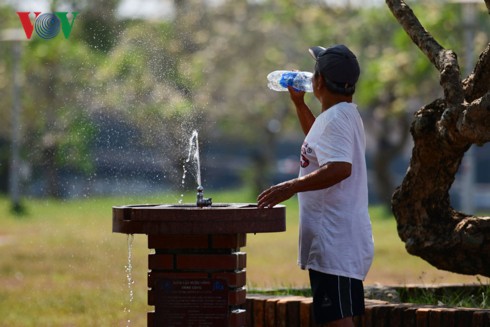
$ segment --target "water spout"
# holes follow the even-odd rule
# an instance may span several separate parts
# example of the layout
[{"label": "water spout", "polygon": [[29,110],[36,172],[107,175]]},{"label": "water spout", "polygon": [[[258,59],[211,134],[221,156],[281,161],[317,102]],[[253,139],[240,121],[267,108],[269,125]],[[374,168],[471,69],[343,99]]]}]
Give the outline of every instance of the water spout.
[{"label": "water spout", "polygon": [[[189,163],[190,162],[194,164],[194,171],[197,184],[197,195],[196,206],[200,208],[205,207],[210,207],[212,204],[212,198],[204,198],[203,192],[203,188],[201,182],[201,172],[199,150],[198,134],[197,130],[193,130],[191,137],[189,139],[189,145],[188,156],[185,163]],[[186,173],[187,173],[186,164],[183,164],[183,170],[182,185],[184,185]],[[183,193],[179,202],[180,205],[182,202]]]},{"label": "water spout", "polygon": [[197,198],[196,205],[201,208],[204,207],[208,207],[212,206],[212,199],[210,198],[204,198],[203,192],[203,188],[200,184],[197,189]]}]

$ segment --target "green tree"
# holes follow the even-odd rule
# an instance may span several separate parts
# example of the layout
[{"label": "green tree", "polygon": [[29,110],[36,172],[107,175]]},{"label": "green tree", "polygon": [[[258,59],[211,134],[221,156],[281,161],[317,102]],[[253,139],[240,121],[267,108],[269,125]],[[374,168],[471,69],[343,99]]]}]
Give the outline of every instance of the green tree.
[{"label": "green tree", "polygon": [[23,102],[24,111],[23,120],[24,136],[25,140],[24,145],[25,149],[29,150],[28,159],[34,166],[35,173],[43,174],[47,182],[46,191],[48,195],[57,197],[62,195],[63,191],[59,179],[60,169],[70,169],[86,173],[90,172],[92,168],[89,147],[94,135],[94,130],[89,120],[88,113],[79,99],[83,96],[83,91],[91,79],[91,68],[89,63],[93,62],[94,58],[85,45],[79,42],[74,37],[67,40],[61,37],[47,41],[37,38],[32,40],[26,48],[24,68],[25,80]]},{"label": "green tree", "polygon": [[116,15],[116,11],[121,1],[119,0],[106,0],[102,1],[90,0],[66,0],[62,1],[58,0],[53,0],[52,5],[54,8],[59,3],[69,4],[73,11],[78,11],[82,15],[77,22],[78,36],[84,43],[94,50],[106,53],[119,42],[120,31],[124,29],[125,22],[117,19]]},{"label": "green tree", "polygon": [[12,8],[4,4],[0,4],[0,97],[2,100],[0,104],[0,192],[8,192],[9,172],[11,150],[10,152],[12,130],[11,121],[11,116],[13,103],[12,99],[13,89],[12,81],[14,74],[14,57],[18,55],[15,50],[14,42],[10,41],[6,42],[3,38],[6,31],[17,27],[18,18]]},{"label": "green tree", "polygon": [[[90,24],[91,13],[99,14],[100,22],[106,24],[111,31],[115,31],[114,24],[114,9],[118,1],[103,2],[107,12],[94,10],[95,1],[72,2],[52,0],[49,9],[54,12],[62,8],[66,11],[66,6],[71,7],[68,11],[82,11],[74,22],[70,39],[65,39],[61,32],[55,39],[45,40],[34,34],[29,42],[25,42],[22,69],[23,73],[22,120],[24,157],[32,165],[35,176],[41,176],[47,183],[45,189],[46,194],[57,197],[63,195],[63,186],[60,182],[60,172],[66,170],[87,174],[94,170],[89,148],[95,135],[95,129],[90,120],[86,97],[91,86],[94,73],[102,57],[98,48],[106,49],[112,46],[94,35],[86,36],[95,30]],[[21,28],[17,16],[12,25]],[[12,17],[16,16],[13,8],[7,7]],[[105,36],[112,37],[105,32],[98,30]]]},{"label": "green tree", "polygon": [[161,170],[167,170],[169,179],[176,181],[178,177],[173,172],[182,170],[182,158],[185,154],[185,147],[200,112],[193,99],[193,83],[187,74],[186,61],[187,56],[175,34],[174,25],[167,23],[134,22],[127,27],[122,34],[120,41],[109,53],[107,58],[95,77],[98,91],[89,107],[116,115],[122,120],[127,121],[141,131],[141,144],[159,151],[165,158],[165,163]]},{"label": "green tree", "polygon": [[266,77],[269,72],[280,69],[312,70],[314,64],[307,54],[308,47],[314,44],[323,44],[335,30],[326,26],[333,25],[336,12],[321,11],[319,6],[306,1],[303,6],[288,0],[255,2],[243,1],[229,1],[214,9],[208,28],[204,31],[200,31],[200,39],[207,45],[197,52],[193,59],[194,76],[198,82],[195,98],[197,102],[205,104],[206,116],[216,119],[219,132],[217,136],[242,140],[243,143],[256,148],[250,155],[250,160],[255,163],[250,179],[257,192],[270,184],[268,177],[274,162],[279,133],[298,135],[298,127],[288,95],[268,90]]}]

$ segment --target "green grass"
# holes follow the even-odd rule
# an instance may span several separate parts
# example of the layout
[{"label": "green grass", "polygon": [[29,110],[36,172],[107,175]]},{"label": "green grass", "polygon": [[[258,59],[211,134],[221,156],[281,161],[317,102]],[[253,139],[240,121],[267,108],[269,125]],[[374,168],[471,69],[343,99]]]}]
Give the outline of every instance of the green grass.
[{"label": "green grass", "polygon": [[459,287],[455,286],[451,287],[439,287],[397,288],[401,301],[410,303],[436,305],[454,307],[462,307],[488,309],[490,308],[490,284],[484,283],[480,279],[480,284],[469,287]]},{"label": "green grass", "polygon": [[[4,245],[0,247],[0,274],[1,278],[0,295],[0,326],[122,326],[127,319],[135,320],[134,326],[143,326],[145,317],[125,314],[124,309],[129,307],[129,295],[124,267],[127,263],[126,235],[111,234],[111,205],[121,204],[117,200],[107,199],[95,199],[83,201],[61,202],[52,200],[48,201],[28,201],[26,215],[16,218],[8,214],[2,216],[0,236],[7,237]],[[140,267],[141,272],[135,271],[135,280],[140,287],[144,285],[144,269],[146,258],[145,243],[143,238],[135,239],[134,264]],[[131,310],[146,312],[144,292],[137,291]],[[0,212],[4,213],[9,212],[5,201],[0,201]]]},{"label": "green grass", "polygon": [[[116,205],[143,203],[176,203],[180,198],[179,194],[147,198],[96,198],[68,201],[46,200],[25,200],[26,214],[19,216],[13,216],[7,199],[0,197],[0,327],[59,326],[127,326],[127,320],[131,321],[130,326],[146,326],[146,313],[151,308],[146,305],[147,291],[147,236],[136,234],[133,244],[132,277],[134,281],[134,300],[130,304],[126,267],[128,260],[128,241],[126,235],[112,233],[111,208]],[[249,289],[308,288],[307,274],[296,266],[297,249],[298,217],[297,200],[293,198],[285,203],[287,207],[287,232],[247,235],[247,245],[243,249],[247,254],[247,281]],[[424,276],[425,283],[440,282],[477,282],[476,277],[467,277],[438,271],[421,260],[406,253],[396,233],[395,223],[388,213],[380,208],[371,208],[376,247],[375,261],[365,283],[404,284],[420,282],[420,276]],[[221,192],[207,191],[205,195],[213,198],[215,202],[254,202],[255,195],[240,190]],[[184,198],[184,202],[193,202],[195,194],[191,193]]]}]

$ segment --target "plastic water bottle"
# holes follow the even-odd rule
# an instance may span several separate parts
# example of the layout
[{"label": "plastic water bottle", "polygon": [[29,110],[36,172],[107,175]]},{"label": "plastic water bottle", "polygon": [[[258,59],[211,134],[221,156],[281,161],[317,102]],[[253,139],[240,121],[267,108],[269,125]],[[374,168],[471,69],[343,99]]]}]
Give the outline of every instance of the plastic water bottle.
[{"label": "plastic water bottle", "polygon": [[268,86],[271,90],[278,91],[288,91],[287,87],[292,86],[296,91],[313,92],[312,82],[312,78],[313,74],[311,72],[297,71],[291,71],[279,70],[271,72],[267,76],[268,82]]}]

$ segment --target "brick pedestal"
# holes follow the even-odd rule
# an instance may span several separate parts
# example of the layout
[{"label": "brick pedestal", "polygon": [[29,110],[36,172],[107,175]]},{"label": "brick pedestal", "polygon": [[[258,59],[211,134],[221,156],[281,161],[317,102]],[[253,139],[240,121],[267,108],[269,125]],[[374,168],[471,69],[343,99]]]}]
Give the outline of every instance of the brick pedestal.
[{"label": "brick pedestal", "polygon": [[161,327],[169,326],[176,327],[204,326],[209,327],[247,327],[245,306],[246,298],[246,254],[240,251],[240,247],[246,246],[246,233],[263,233],[286,231],[285,207],[281,205],[266,209],[259,209],[256,204],[234,203],[232,204],[215,204],[210,207],[200,208],[194,205],[146,204],[113,207],[113,232],[129,234],[148,234],[148,247],[155,252],[149,255],[148,302],[156,310],[148,313],[148,326]]},{"label": "brick pedestal", "polygon": [[155,311],[148,313],[148,326],[193,326],[194,321],[211,326],[222,326],[239,327],[246,326],[245,304],[246,300],[246,253],[239,250],[246,245],[246,234],[163,235],[148,235],[148,249],[154,249],[155,254],[149,254],[148,295],[148,304],[155,306]]}]

